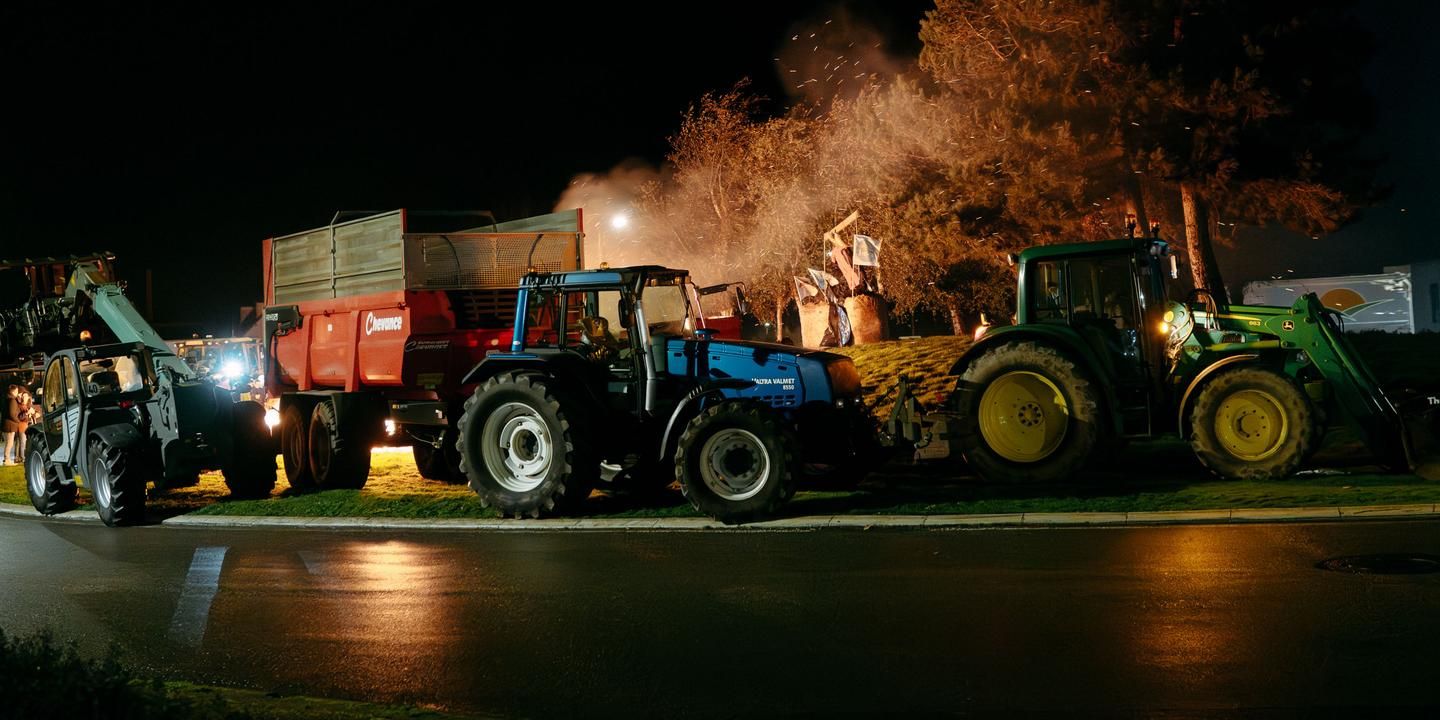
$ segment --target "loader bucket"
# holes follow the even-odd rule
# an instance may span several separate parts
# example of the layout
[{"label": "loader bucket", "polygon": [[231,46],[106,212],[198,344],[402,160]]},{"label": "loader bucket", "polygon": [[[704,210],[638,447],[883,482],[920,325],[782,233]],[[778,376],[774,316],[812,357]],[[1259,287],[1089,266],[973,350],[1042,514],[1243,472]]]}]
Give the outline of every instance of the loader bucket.
[{"label": "loader bucket", "polygon": [[1397,405],[1401,420],[1406,460],[1411,471],[1425,480],[1440,480],[1440,397],[1427,395],[1413,397]]},{"label": "loader bucket", "polygon": [[1387,395],[1380,382],[1343,334],[1343,321],[1337,313],[1325,309],[1312,292],[1298,299],[1294,309],[1310,317],[1303,325],[1316,328],[1317,334],[1305,342],[1304,349],[1313,357],[1333,392],[1341,411],[1361,434],[1371,453],[1393,471],[1410,471],[1428,479],[1440,479],[1440,398],[1411,391],[1397,392],[1398,403]]}]

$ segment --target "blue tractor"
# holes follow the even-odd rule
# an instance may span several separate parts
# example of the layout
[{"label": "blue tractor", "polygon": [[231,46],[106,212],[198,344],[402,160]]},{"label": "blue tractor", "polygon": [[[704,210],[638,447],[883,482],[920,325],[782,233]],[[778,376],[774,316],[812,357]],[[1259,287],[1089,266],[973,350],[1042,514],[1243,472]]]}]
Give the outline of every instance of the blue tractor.
[{"label": "blue tractor", "polygon": [[677,481],[696,510],[729,524],[767,518],[793,494],[802,467],[856,476],[877,457],[876,430],[862,404],[860,378],[850,358],[781,345],[715,339],[713,332],[701,327],[696,291],[686,271],[651,266],[525,275],[519,290],[510,350],[491,352],[464,380],[476,387],[457,426],[461,469],[485,504],[517,518],[573,511],[593,490],[604,466],[645,483]]}]

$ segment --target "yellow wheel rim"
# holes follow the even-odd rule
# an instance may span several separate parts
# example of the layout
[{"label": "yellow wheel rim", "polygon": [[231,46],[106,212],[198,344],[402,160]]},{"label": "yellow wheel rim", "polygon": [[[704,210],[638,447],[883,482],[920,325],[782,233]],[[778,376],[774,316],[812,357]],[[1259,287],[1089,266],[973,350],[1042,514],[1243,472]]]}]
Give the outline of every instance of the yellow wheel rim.
[{"label": "yellow wheel rim", "polygon": [[1214,422],[1216,436],[1228,452],[1242,460],[1252,462],[1263,460],[1278,452],[1288,438],[1288,418],[1276,397],[1262,390],[1246,389],[1231,394],[1221,401]]},{"label": "yellow wheel rim", "polygon": [[1058,388],[1048,379],[1034,372],[1012,371],[997,378],[988,385],[981,398],[979,408],[979,424],[982,437],[991,449],[1006,460],[1023,463],[1036,462],[1049,456],[1058,448],[1067,433],[1070,415],[1067,403]]}]

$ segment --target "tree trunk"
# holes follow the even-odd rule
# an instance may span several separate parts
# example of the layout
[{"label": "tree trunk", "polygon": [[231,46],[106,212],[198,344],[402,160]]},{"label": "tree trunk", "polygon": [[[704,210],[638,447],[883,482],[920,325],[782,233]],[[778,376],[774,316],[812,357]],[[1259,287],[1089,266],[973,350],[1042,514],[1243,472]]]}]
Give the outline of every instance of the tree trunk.
[{"label": "tree trunk", "polygon": [[953,335],[960,336],[966,335],[959,310],[956,306],[951,305],[948,310]]},{"label": "tree trunk", "polygon": [[1136,218],[1136,237],[1146,237],[1149,233],[1149,221],[1142,187],[1139,176],[1134,173],[1128,162],[1121,165],[1127,174],[1123,184],[1123,189],[1126,195],[1125,203],[1127,214],[1132,215]]},{"label": "tree trunk", "polygon": [[783,342],[784,338],[784,312],[786,305],[785,300],[778,300],[775,302],[774,315],[774,341],[778,343]]},{"label": "tree trunk", "polygon": [[1187,181],[1180,184],[1187,252],[1189,259],[1194,287],[1209,290],[1218,304],[1228,304],[1228,299],[1212,248],[1207,206],[1192,183]]}]

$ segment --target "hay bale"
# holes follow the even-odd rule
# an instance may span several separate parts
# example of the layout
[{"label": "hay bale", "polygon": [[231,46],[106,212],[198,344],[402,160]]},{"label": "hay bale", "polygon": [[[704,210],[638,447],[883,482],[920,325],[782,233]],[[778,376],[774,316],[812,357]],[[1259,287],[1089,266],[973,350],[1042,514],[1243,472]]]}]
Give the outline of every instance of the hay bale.
[{"label": "hay bale", "polygon": [[804,347],[816,348],[835,344],[834,334],[830,330],[834,313],[830,304],[822,298],[811,297],[799,301],[799,310],[801,326],[801,340]]},{"label": "hay bale", "polygon": [[883,341],[888,333],[885,310],[883,301],[877,296],[867,294],[848,297],[844,301],[845,309],[850,321],[854,345],[863,345]]}]

